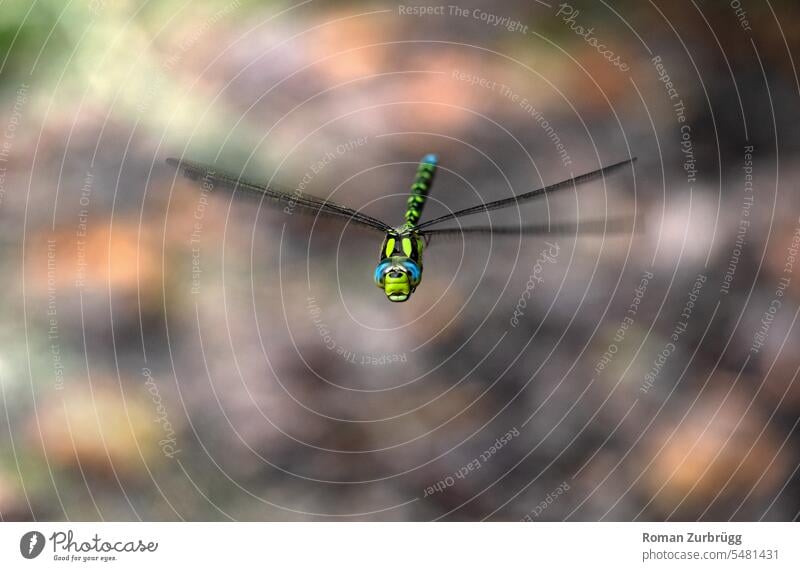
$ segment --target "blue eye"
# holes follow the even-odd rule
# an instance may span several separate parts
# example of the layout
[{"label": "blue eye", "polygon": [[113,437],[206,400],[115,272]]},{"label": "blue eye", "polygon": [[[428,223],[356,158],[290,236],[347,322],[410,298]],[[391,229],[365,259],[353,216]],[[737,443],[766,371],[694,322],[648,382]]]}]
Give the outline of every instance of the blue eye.
[{"label": "blue eye", "polygon": [[419,283],[421,276],[421,271],[419,267],[416,263],[409,259],[402,262],[403,267],[409,272],[412,283]]},{"label": "blue eye", "polygon": [[376,267],[374,275],[374,281],[378,284],[382,284],[384,280],[384,272],[392,265],[390,261],[386,261],[381,263]]}]

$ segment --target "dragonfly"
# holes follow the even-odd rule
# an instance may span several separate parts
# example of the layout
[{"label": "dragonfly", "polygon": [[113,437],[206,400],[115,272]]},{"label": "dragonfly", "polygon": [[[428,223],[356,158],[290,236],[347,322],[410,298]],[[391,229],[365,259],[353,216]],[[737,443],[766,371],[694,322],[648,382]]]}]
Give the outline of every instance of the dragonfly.
[{"label": "dragonfly", "polygon": [[576,187],[620,170],[636,161],[634,157],[521,194],[455,211],[421,222],[421,216],[434,181],[439,161],[435,154],[426,154],[418,164],[408,198],[403,223],[396,227],[360,211],[323,198],[269,184],[255,183],[206,165],[185,159],[170,158],[166,161],[187,178],[203,185],[203,189],[212,190],[216,188],[258,196],[264,204],[284,209],[288,214],[295,210],[316,216],[328,216],[384,235],[379,252],[379,260],[373,274],[373,281],[390,302],[406,302],[421,284],[423,268],[423,252],[433,238],[445,237],[500,236],[537,236],[557,234],[580,234],[617,232],[628,226],[630,218],[591,221],[572,224],[547,224],[520,226],[437,227],[443,223],[476,214],[509,208],[530,201],[542,198],[557,191]]}]

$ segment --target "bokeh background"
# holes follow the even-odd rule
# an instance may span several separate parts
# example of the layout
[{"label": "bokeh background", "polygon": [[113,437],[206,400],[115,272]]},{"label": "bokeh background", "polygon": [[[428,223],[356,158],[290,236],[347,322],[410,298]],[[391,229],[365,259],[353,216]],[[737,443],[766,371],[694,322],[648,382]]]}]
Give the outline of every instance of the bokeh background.
[{"label": "bokeh background", "polygon": [[[0,512],[1,520],[794,520],[800,510],[798,304],[800,300],[798,164],[800,8],[792,1],[457,2],[446,4],[322,1],[72,1],[5,2],[0,10]],[[425,217],[503,197],[637,155],[635,167],[601,181],[505,212],[462,219],[464,225],[540,223],[636,216],[635,230],[605,235],[434,241],[428,247],[423,285],[406,304],[389,304],[370,280],[382,236],[215,192],[207,197],[163,163],[168,156],[185,157],[339,201],[399,225],[417,159],[438,152],[442,164]]]}]

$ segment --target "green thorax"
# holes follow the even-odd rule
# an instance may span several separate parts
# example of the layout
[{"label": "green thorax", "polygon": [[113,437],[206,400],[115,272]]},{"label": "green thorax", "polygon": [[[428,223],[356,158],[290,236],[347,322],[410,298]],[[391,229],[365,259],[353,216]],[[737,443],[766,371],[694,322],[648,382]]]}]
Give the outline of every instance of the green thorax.
[{"label": "green thorax", "polygon": [[421,267],[424,247],[425,243],[424,238],[413,232],[409,232],[405,226],[397,229],[397,233],[388,233],[382,244],[380,259],[389,259],[401,257],[409,258]]}]

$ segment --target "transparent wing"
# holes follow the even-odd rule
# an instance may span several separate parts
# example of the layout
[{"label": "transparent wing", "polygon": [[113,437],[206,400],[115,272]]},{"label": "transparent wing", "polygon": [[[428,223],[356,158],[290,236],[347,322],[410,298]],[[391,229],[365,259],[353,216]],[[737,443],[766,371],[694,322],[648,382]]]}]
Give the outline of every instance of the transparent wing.
[{"label": "transparent wing", "polygon": [[595,171],[578,176],[516,196],[478,205],[444,215],[434,219],[420,223],[416,228],[420,230],[446,221],[477,213],[501,209],[544,196],[562,189],[579,185],[604,176],[636,161],[636,157],[604,167]]},{"label": "transparent wing", "polygon": [[495,237],[544,236],[575,236],[617,234],[630,234],[643,232],[643,225],[640,218],[625,217],[606,220],[595,220],[577,223],[546,224],[511,227],[503,226],[436,229],[420,231],[420,234],[427,239],[433,238],[464,239],[490,236]]},{"label": "transparent wing", "polygon": [[166,162],[180,171],[182,175],[194,181],[208,181],[212,188],[223,188],[238,192],[242,192],[269,199],[264,201],[263,204],[279,207],[286,207],[295,208],[307,214],[320,214],[348,220],[352,223],[384,232],[392,230],[391,226],[378,219],[328,200],[295,191],[286,190],[272,185],[257,184],[218,170],[214,167],[204,165],[191,161],[172,158],[168,158]]}]

